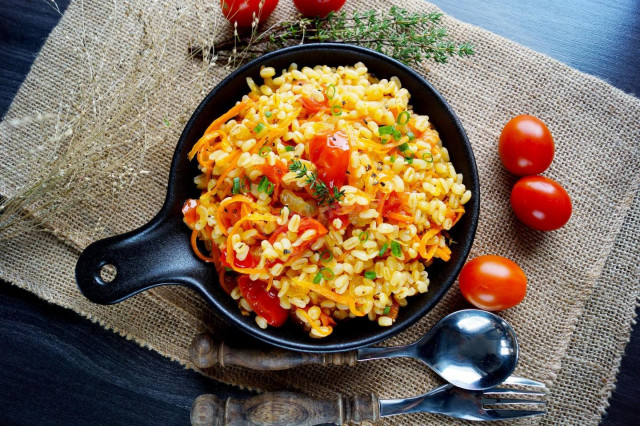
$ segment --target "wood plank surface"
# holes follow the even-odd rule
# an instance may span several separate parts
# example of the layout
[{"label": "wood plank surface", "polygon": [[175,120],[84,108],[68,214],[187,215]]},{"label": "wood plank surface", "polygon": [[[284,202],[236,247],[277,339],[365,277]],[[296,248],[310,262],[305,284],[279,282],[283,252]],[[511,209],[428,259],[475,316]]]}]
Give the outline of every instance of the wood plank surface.
[{"label": "wood plank surface", "polygon": [[[98,326],[69,311],[42,301],[32,294],[0,281],[0,425],[62,424],[66,425],[109,424],[137,425],[150,424],[188,424],[190,407],[195,397],[203,393],[214,393],[221,397],[249,395],[246,391],[223,385],[184,368],[180,365]],[[567,1],[539,0],[528,2],[513,0],[431,0],[452,16],[490,30],[600,78],[627,92],[640,93],[638,74],[640,67],[640,2],[633,0],[601,0]],[[0,117],[4,115],[46,37],[60,17],[48,0],[0,0]],[[603,420],[602,425],[635,425],[640,417],[640,327],[636,326],[619,374],[618,386],[611,399],[612,406]],[[69,0],[61,0],[56,3],[64,10]]]}]

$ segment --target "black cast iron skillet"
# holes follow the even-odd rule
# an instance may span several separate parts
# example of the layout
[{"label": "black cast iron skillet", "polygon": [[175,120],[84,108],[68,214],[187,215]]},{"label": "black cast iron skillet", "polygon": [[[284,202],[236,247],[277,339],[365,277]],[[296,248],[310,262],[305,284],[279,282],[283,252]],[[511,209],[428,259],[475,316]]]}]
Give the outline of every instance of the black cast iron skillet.
[{"label": "black cast iron skillet", "polygon": [[[288,349],[312,352],[334,352],[350,350],[379,342],[407,328],[427,313],[442,297],[454,282],[469,253],[475,234],[479,212],[479,184],[474,156],[462,126],[454,113],[439,93],[417,73],[393,59],[367,49],[349,45],[327,43],[295,46],[264,55],[234,72],[215,87],[196,109],[180,137],[172,162],[166,200],[161,210],[149,223],[134,231],[95,242],[86,248],[79,258],[76,268],[76,278],[79,289],[91,301],[102,304],[113,304],[142,291],[161,285],[185,285],[199,291],[215,310],[234,327],[273,345]],[[187,153],[212,121],[232,107],[248,90],[246,77],[260,81],[259,72],[261,66],[271,66],[278,70],[284,69],[294,62],[301,66],[327,65],[331,66],[348,65],[363,62],[374,75],[381,79],[397,76],[411,95],[410,102],[418,113],[428,115],[439,133],[456,169],[464,175],[464,183],[474,194],[466,206],[466,213],[450,234],[456,242],[449,262],[436,261],[428,270],[431,283],[427,293],[409,298],[409,305],[401,309],[396,322],[390,327],[381,327],[365,318],[340,323],[328,338],[312,339],[296,325],[289,323],[280,328],[259,329],[253,318],[241,315],[236,302],[221,289],[214,266],[197,259],[190,246],[190,231],[182,220],[181,207],[186,199],[200,197],[192,179],[199,173],[195,162],[188,162]],[[116,278],[106,283],[101,277],[100,270],[105,264],[116,267]]]}]

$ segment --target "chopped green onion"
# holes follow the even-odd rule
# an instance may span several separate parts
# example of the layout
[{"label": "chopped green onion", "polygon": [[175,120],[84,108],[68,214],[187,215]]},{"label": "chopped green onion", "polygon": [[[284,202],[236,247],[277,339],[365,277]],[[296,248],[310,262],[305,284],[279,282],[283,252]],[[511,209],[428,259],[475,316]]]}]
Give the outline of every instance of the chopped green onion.
[{"label": "chopped green onion", "polygon": [[323,277],[321,273],[319,271],[315,276],[313,280],[314,285],[315,284],[319,284],[321,281]]},{"label": "chopped green onion", "polygon": [[274,184],[265,176],[263,176],[258,186],[258,192],[262,192],[266,193],[270,196],[273,191]]},{"label": "chopped green onion", "polygon": [[335,97],[336,93],[336,88],[333,84],[329,84],[327,87],[326,91],[325,89],[325,94],[329,100],[333,99]]},{"label": "chopped green onion", "polygon": [[332,115],[336,116],[340,116],[342,113],[342,107],[338,105],[334,105],[331,109],[331,111]]},{"label": "chopped green onion", "polygon": [[406,142],[398,146],[398,149],[403,152],[409,149],[408,142],[407,144]]},{"label": "chopped green onion", "polygon": [[368,232],[364,231],[358,235],[359,240],[362,242],[366,242],[368,240],[369,236]]},{"label": "chopped green onion", "polygon": [[411,157],[405,157],[405,161],[409,164],[412,165],[413,163],[413,159],[415,158]]},{"label": "chopped green onion", "polygon": [[[422,158],[429,163],[433,163],[433,157],[431,153],[426,153],[424,154],[423,154]],[[429,159],[428,159],[424,157],[427,157],[428,155]]]},{"label": "chopped green onion", "polygon": [[[322,278],[328,281],[329,280],[333,279],[335,275],[334,275],[333,271],[329,268],[323,267],[325,268],[321,268],[319,273],[321,274]],[[325,271],[329,273],[325,275]]]},{"label": "chopped green onion", "polygon": [[407,131],[407,136],[409,140],[409,141],[413,141],[415,138],[415,134],[413,132],[409,131],[408,133]]},{"label": "chopped green onion", "polygon": [[286,147],[285,145],[285,150],[286,152],[290,152],[294,150],[294,147],[287,145]]},{"label": "chopped green onion", "polygon": [[366,271],[364,274],[364,276],[365,278],[373,280],[374,279],[378,276],[377,275],[374,271]]},{"label": "chopped green onion", "polygon": [[225,271],[229,272],[233,271],[233,269],[229,267],[225,267]]},{"label": "chopped green onion", "polygon": [[378,132],[379,136],[387,135],[391,135],[393,134],[395,130],[393,126],[381,126],[383,127],[379,127]]},{"label": "chopped green onion", "polygon": [[259,151],[259,155],[262,157],[266,157],[271,150],[271,148],[267,146],[263,146]]},{"label": "chopped green onion", "polygon": [[265,113],[265,117],[268,118],[269,118],[274,114],[270,113],[272,112],[267,110]]},{"label": "chopped green onion", "polygon": [[394,239],[391,243],[391,251],[393,256],[398,257],[398,258],[402,256],[402,250],[400,244],[395,240]]},{"label": "chopped green onion", "polygon": [[265,127],[266,126],[262,123],[259,123],[254,129],[255,133],[257,134],[261,132]]},{"label": "chopped green onion", "polygon": [[390,311],[390,307],[388,306],[383,310],[383,314],[385,315],[389,313]]},{"label": "chopped green onion", "polygon": [[396,130],[395,132],[394,130],[393,136],[394,140],[398,141],[399,140],[402,138],[402,134],[401,132]]},{"label": "chopped green onion", "polygon": [[319,260],[324,263],[328,263],[329,262],[333,259],[333,254],[328,250],[324,250],[320,255]]},{"label": "chopped green onion", "polygon": [[379,255],[380,257],[384,255],[386,252],[389,246],[389,244],[387,243],[385,243],[380,250]]},{"label": "chopped green onion", "polygon": [[390,157],[390,161],[393,163],[394,163],[396,158],[395,155],[391,155]]},{"label": "chopped green onion", "polygon": [[397,117],[396,123],[400,125],[406,125],[409,121],[410,117],[410,113],[407,111],[402,111]]},{"label": "chopped green onion", "polygon": [[232,179],[234,180],[233,181],[232,194],[236,195],[241,193],[241,184],[239,176]]}]

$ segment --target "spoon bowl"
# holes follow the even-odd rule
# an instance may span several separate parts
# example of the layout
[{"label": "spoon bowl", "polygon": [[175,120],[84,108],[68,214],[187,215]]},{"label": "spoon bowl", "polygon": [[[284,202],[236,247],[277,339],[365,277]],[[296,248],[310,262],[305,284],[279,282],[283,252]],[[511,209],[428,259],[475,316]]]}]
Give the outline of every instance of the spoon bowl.
[{"label": "spoon bowl", "polygon": [[443,318],[426,334],[418,341],[409,345],[384,348],[365,348],[358,350],[357,357],[358,361],[391,357],[411,357],[422,361],[446,381],[458,387],[470,390],[481,390],[494,387],[505,381],[512,373],[517,365],[519,349],[515,333],[511,326],[503,319],[494,314],[485,311],[470,309],[455,312]]}]

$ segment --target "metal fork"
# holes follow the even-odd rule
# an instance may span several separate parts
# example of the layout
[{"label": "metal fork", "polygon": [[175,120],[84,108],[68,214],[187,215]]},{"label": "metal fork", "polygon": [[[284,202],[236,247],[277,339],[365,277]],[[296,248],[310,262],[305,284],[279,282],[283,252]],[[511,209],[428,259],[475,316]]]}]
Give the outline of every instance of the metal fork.
[{"label": "metal fork", "polygon": [[[246,399],[220,399],[214,395],[206,394],[197,398],[192,407],[191,416],[191,424],[199,426],[228,425],[286,425],[309,426],[320,424],[331,423],[340,425],[351,422],[376,421],[381,417],[420,412],[434,413],[456,418],[479,421],[501,420],[544,415],[544,392],[536,390],[511,389],[502,387],[493,388],[483,391],[469,391],[448,384],[436,388],[425,394],[414,397],[388,400],[380,399],[374,394],[347,397],[340,395],[330,399],[319,399],[292,392],[280,392],[266,393]],[[503,384],[545,387],[542,383],[518,377],[512,376]],[[515,405],[523,408],[513,409]]]}]

